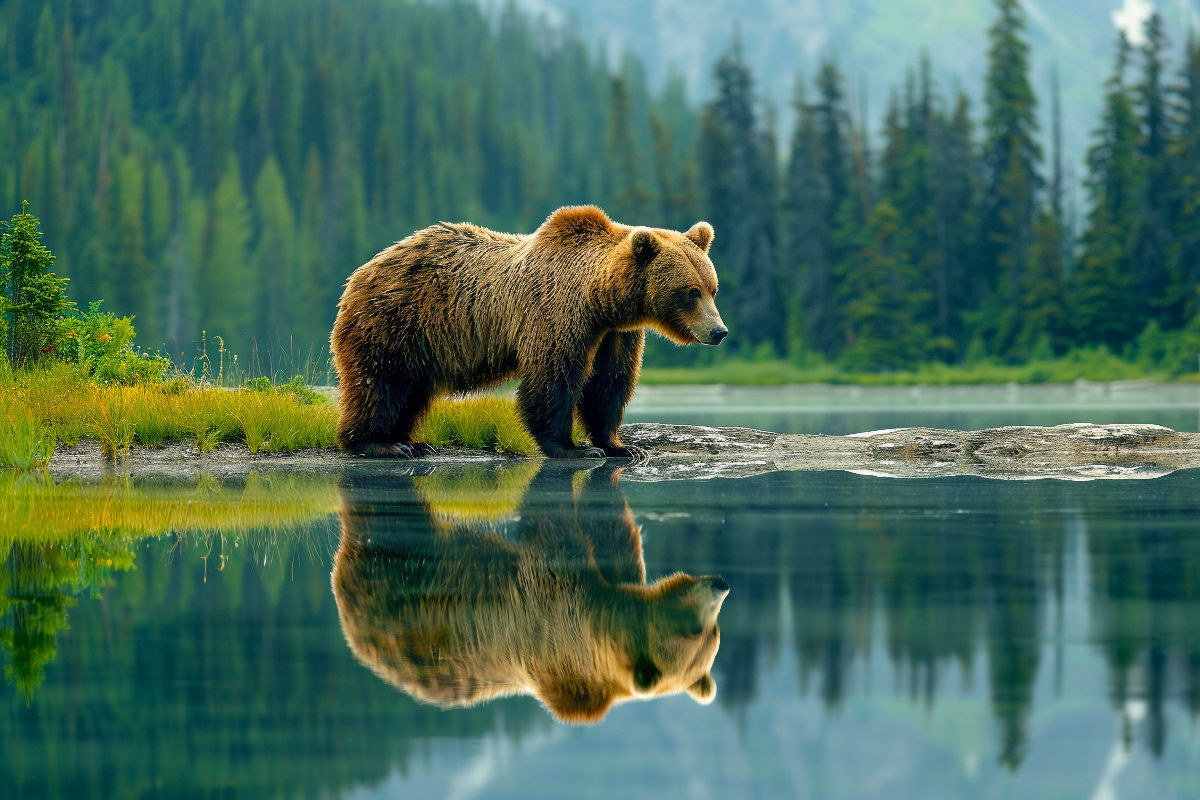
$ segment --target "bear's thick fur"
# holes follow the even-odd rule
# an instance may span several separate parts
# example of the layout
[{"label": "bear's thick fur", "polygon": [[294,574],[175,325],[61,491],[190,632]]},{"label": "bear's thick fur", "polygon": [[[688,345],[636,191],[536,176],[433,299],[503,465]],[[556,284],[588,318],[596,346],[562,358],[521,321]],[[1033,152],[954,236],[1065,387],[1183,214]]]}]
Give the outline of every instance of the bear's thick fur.
[{"label": "bear's thick fur", "polygon": [[[507,508],[516,482],[529,481],[532,473],[521,469],[439,471],[406,484],[374,473],[344,479],[340,542],[331,579],[343,632],[354,655],[380,677],[417,699],[443,707],[467,706],[505,695],[533,695],[563,722],[594,722],[615,703],[687,692],[703,704],[716,696],[710,670],[719,646],[718,612],[729,588],[721,578],[677,574],[647,585],[639,531],[611,468],[574,472],[546,465],[537,474],[523,504]],[[396,511],[412,503],[427,506],[428,520]],[[489,488],[500,501],[495,510],[477,499]],[[559,502],[565,491],[575,502]]]},{"label": "bear's thick fur", "polygon": [[[330,341],[340,385],[339,444],[362,455],[417,456],[432,449],[411,439],[416,421],[437,395],[491,387],[514,377],[522,379],[516,397],[522,418],[546,456],[645,456],[621,443],[616,433],[639,376],[645,328],[653,328],[677,343],[718,344],[727,332],[716,308],[717,275],[707,254],[714,235],[711,225],[701,221],[685,233],[617,224],[595,206],[559,208],[531,235],[502,234],[471,224],[439,224],[415,233],[383,251],[349,276]],[[577,448],[570,433],[576,411],[595,447]]]}]

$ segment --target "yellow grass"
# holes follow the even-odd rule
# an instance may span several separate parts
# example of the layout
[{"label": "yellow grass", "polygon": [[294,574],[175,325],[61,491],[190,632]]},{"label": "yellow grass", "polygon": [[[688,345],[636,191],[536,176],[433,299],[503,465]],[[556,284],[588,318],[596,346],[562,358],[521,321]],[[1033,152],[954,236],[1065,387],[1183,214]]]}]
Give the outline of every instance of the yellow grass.
[{"label": "yellow grass", "polygon": [[128,480],[113,478],[95,484],[72,481],[58,483],[43,475],[9,472],[0,472],[0,552],[15,544],[51,544],[82,535],[114,534],[123,539],[155,537],[170,533],[223,534],[248,531],[286,532],[336,512],[340,495],[332,477],[275,474],[264,476],[252,473],[242,485],[224,485],[205,476],[195,486],[183,487],[140,483],[136,487]]},{"label": "yellow grass", "polygon": [[[153,447],[184,441],[207,453],[223,442],[242,442],[253,452],[283,452],[334,447],[337,412],[334,404],[323,400],[309,404],[290,391],[229,390],[178,380],[162,384],[134,386],[96,385],[84,380],[64,364],[13,374],[0,371],[0,468],[35,469],[45,465],[60,441],[72,446],[85,439],[98,441],[106,458],[121,462],[134,447]],[[419,423],[414,438],[439,447],[456,446],[530,456],[540,454],[535,442],[521,421],[510,396],[492,395],[438,400]],[[584,438],[577,424],[575,438]]]}]

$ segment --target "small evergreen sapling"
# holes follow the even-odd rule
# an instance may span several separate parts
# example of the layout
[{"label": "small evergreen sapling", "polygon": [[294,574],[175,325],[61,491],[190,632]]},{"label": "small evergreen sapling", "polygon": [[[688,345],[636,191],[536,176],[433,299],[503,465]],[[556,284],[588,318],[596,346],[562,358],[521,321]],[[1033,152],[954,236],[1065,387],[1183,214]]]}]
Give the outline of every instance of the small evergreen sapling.
[{"label": "small evergreen sapling", "polygon": [[7,356],[12,365],[18,365],[52,351],[56,345],[56,323],[72,306],[65,293],[66,280],[49,271],[55,256],[42,242],[39,218],[27,212],[28,202],[24,200],[21,212],[6,223],[0,222],[5,229],[0,235],[0,315],[5,318]]}]

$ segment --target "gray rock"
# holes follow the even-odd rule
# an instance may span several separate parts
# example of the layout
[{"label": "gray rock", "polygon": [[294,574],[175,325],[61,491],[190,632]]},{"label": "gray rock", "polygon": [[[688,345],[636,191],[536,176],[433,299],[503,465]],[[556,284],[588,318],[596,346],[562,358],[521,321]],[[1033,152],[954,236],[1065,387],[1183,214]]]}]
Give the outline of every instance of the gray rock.
[{"label": "gray rock", "polygon": [[[623,440],[651,451],[650,461],[623,469],[623,479],[649,481],[742,477],[777,471],[841,470],[899,478],[971,475],[1002,479],[1056,478],[1073,480],[1151,478],[1200,465],[1200,434],[1178,432],[1156,425],[1082,423],[1052,427],[1013,426],[972,432],[912,427],[838,436],[781,434],[747,428],[641,423],[622,427]],[[207,454],[183,443],[160,448],[135,448],[123,465],[106,464],[96,443],[82,442],[76,448],[60,447],[49,466],[55,477],[92,477],[113,471],[146,476],[183,477],[203,473],[234,475],[271,470],[339,472],[352,463],[402,473],[435,469],[438,465],[507,462],[515,457],[462,449],[445,451],[420,461],[362,460],[330,450],[251,455],[244,446],[226,444]]]}]

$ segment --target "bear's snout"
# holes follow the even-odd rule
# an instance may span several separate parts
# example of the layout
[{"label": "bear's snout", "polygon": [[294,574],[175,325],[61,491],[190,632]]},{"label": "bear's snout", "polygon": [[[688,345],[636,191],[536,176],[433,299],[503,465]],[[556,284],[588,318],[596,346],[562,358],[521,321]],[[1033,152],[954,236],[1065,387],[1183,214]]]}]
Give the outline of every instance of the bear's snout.
[{"label": "bear's snout", "polygon": [[710,343],[713,345],[718,345],[728,335],[728,330],[723,327],[715,328],[710,332]]},{"label": "bear's snout", "polygon": [[706,616],[718,613],[723,602],[730,591],[730,587],[727,581],[721,576],[712,575],[697,578],[695,589],[702,615]]}]

